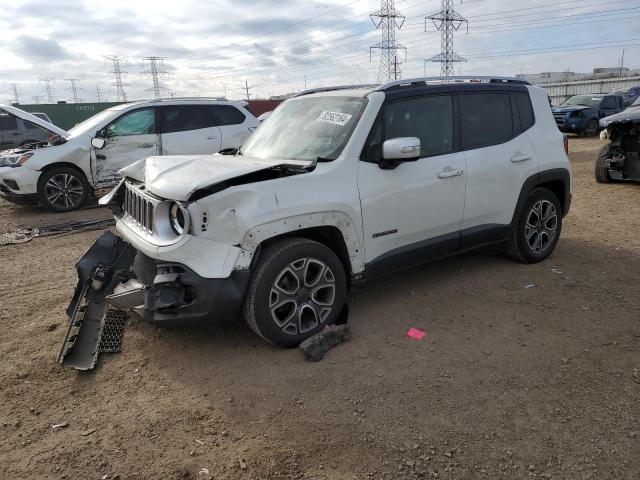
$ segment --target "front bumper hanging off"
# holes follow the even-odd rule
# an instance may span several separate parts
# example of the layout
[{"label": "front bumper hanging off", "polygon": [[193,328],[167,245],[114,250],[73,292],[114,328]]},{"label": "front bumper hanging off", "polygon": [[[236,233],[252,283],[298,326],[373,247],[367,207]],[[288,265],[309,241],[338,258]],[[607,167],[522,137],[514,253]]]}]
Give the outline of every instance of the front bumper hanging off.
[{"label": "front bumper hanging off", "polygon": [[209,321],[234,319],[238,314],[249,280],[249,270],[235,271],[227,278],[211,279],[200,277],[184,265],[157,262],[137,252],[135,248],[107,230],[89,249],[76,265],[78,281],[74,295],[67,310],[70,322],[58,359],[62,365],[82,370],[93,369],[99,353],[118,351],[127,310],[131,309],[141,317],[159,325],[172,327]]}]

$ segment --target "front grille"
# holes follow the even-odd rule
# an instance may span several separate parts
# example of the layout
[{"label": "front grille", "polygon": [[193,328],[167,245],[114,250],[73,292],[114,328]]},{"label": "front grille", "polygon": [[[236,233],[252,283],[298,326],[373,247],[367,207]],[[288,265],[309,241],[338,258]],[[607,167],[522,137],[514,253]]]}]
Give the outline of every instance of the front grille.
[{"label": "front grille", "polygon": [[134,222],[140,228],[144,230],[149,234],[153,234],[154,228],[154,215],[156,201],[154,202],[143,194],[133,186],[127,183],[126,187],[123,207],[124,215]]}]

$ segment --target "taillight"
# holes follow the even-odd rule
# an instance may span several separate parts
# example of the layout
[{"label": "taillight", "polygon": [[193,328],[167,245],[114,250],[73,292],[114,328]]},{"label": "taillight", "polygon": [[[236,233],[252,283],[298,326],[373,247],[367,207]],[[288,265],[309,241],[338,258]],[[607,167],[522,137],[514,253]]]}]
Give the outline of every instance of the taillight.
[{"label": "taillight", "polygon": [[568,138],[565,134],[563,137],[564,150],[567,155],[569,154],[569,145]]}]

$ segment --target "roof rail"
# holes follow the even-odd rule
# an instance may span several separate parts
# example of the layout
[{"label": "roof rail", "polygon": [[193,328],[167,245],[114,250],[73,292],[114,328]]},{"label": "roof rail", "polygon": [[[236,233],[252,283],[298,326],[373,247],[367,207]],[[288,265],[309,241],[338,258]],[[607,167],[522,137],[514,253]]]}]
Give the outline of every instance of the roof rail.
[{"label": "roof rail", "polygon": [[293,98],[310,94],[324,92],[342,90],[364,88],[373,88],[379,86],[376,84],[362,84],[358,85],[347,85],[326,87],[322,87],[313,89],[309,89],[301,92],[293,96]]},{"label": "roof rail", "polygon": [[168,97],[170,98],[163,98],[156,100],[148,100],[151,101],[160,101],[160,102],[180,100],[204,100],[227,101],[226,97],[172,97],[174,98]]},{"label": "roof rail", "polygon": [[443,77],[427,77],[401,80],[397,80],[377,87],[375,91],[384,91],[396,87],[434,83],[507,83],[512,84],[531,85],[527,81],[510,77],[480,76],[455,76]]}]

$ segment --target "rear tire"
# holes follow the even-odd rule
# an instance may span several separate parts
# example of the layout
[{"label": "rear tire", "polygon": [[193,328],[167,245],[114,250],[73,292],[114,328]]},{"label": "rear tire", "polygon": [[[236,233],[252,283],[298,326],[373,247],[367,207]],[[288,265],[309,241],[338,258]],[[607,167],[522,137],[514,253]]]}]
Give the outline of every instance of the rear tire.
[{"label": "rear tire", "polygon": [[535,263],[543,261],[554,251],[560,236],[562,225],[562,208],[556,194],[544,188],[537,188],[529,196],[525,202],[510,238],[505,245],[506,252],[509,257],[522,263]]},{"label": "rear tire", "polygon": [[285,238],[267,247],[263,250],[252,275],[243,308],[245,319],[252,330],[269,343],[283,347],[294,347],[326,326],[335,323],[341,312],[345,303],[347,282],[344,267],[335,253],[323,244],[304,238]]},{"label": "rear tire", "polygon": [[66,212],[78,209],[87,201],[91,188],[84,174],[80,171],[74,168],[63,166],[58,167],[54,167],[43,172],[38,182],[38,196],[41,205],[50,210],[56,212]]},{"label": "rear tire", "polygon": [[595,166],[595,177],[598,183],[611,183],[612,181],[609,171],[606,165],[606,160],[610,157],[611,153],[611,147],[609,143],[601,148],[596,159]]}]

